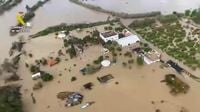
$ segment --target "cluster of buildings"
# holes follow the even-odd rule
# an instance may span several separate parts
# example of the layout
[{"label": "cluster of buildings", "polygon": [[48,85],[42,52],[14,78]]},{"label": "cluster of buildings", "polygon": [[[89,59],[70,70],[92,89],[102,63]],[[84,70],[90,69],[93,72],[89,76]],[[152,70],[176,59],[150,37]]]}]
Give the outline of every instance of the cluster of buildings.
[{"label": "cluster of buildings", "polygon": [[111,41],[115,41],[120,45],[123,47],[130,46],[128,45],[134,44],[140,41],[139,37],[138,36],[133,34],[129,31],[126,29],[124,29],[121,33],[117,33],[113,31],[109,31],[101,33],[100,34],[100,38],[105,42]]},{"label": "cluster of buildings", "polygon": [[[125,47],[131,45],[133,45],[139,42],[140,42],[140,40],[138,36],[134,34],[133,34],[129,31],[126,29],[124,29],[121,33],[117,33],[113,31],[109,31],[101,33],[100,32],[100,37],[105,43],[109,41],[116,41],[120,46]],[[144,61],[147,64],[152,64],[156,62],[160,61],[161,54],[158,52],[154,50],[151,51],[146,53],[142,52],[142,53],[140,52],[139,54],[142,54]],[[140,50],[142,49],[139,48],[135,48]]]}]

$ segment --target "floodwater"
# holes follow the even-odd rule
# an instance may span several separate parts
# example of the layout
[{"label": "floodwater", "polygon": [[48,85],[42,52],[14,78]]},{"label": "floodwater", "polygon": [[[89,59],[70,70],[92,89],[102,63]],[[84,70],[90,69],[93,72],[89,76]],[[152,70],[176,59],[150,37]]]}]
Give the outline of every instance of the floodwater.
[{"label": "floodwater", "polygon": [[31,22],[33,26],[30,32],[28,33],[21,33],[18,35],[13,37],[9,36],[9,28],[17,23],[16,20],[16,13],[19,11],[26,11],[25,7],[27,3],[31,7],[33,3],[34,4],[39,0],[32,0],[34,1],[27,0],[23,0],[23,2],[19,5],[15,7],[11,10],[7,12],[0,16],[0,53],[1,51],[0,59],[0,63],[6,57],[8,57],[8,51],[10,47],[12,42],[17,39],[17,37],[22,35],[27,36],[31,34],[35,33],[49,26],[56,25],[62,23],[67,23],[71,24],[72,23],[81,23],[90,22],[103,21],[107,19],[108,15],[92,11],[71,3],[67,0],[52,0],[44,5],[44,6],[40,8],[36,11],[36,15]]},{"label": "floodwater", "polygon": [[[9,49],[12,42],[13,41],[17,39],[17,36],[21,35],[25,35],[26,36],[41,30],[47,27],[65,22],[66,23],[74,23],[93,22],[103,20],[101,21],[105,20],[109,16],[108,15],[97,12],[92,11],[90,10],[71,3],[67,0],[52,0],[36,11],[36,16],[31,23],[33,24],[33,27],[29,33],[22,33],[14,37],[10,37],[8,32],[10,27],[16,24],[16,13],[19,11],[25,11],[25,7],[27,4],[31,6],[37,2],[39,0],[23,0],[23,2],[9,11],[0,16],[0,51],[1,53],[0,58],[0,62],[6,57],[8,56],[8,49]],[[200,4],[200,0],[193,0],[192,2],[188,0],[134,0],[87,0],[87,2],[93,4],[98,5],[106,9],[111,10],[122,12],[135,13],[147,12],[152,11],[156,11],[160,10],[164,13],[168,13],[174,11],[182,11],[186,9],[193,8],[197,8]]]},{"label": "floodwater", "polygon": [[[31,79],[29,71],[24,67],[24,63],[28,61],[24,57],[19,70],[20,77],[24,79],[20,82],[23,86],[22,91],[23,94],[24,109],[28,112],[57,112],[55,111],[66,112],[67,110],[64,106],[63,102],[56,98],[57,93],[63,91],[75,91],[80,90],[86,97],[85,101],[96,101],[97,103],[86,111],[88,112],[126,112],[132,110],[136,110],[139,112],[155,112],[155,109],[159,108],[165,111],[162,112],[178,112],[182,106],[187,108],[192,112],[198,112],[200,100],[198,98],[200,93],[198,84],[194,83],[190,80],[186,80],[191,83],[191,91],[186,95],[174,97],[169,94],[169,88],[165,85],[159,82],[164,79],[164,74],[173,73],[175,72],[170,70],[159,69],[159,63],[151,66],[146,66],[143,68],[138,68],[135,64],[131,70],[125,69],[121,69],[121,62],[109,68],[106,68],[96,74],[87,77],[83,77],[78,70],[83,67],[86,63],[90,63],[100,55],[101,48],[97,46],[98,47],[92,47],[88,49],[84,56],[84,60],[80,61],[78,58],[67,62],[64,62],[54,68],[47,68],[51,70],[47,70],[56,76],[55,77],[54,81],[48,83],[44,83],[44,88],[34,93],[38,104],[32,104],[32,100],[30,97],[30,93],[32,92],[32,88],[35,82]],[[30,33],[22,33],[14,37],[9,37],[9,27],[16,24],[16,20],[15,16],[18,11],[25,11],[26,4],[30,5],[36,3],[38,0],[24,0],[21,4],[11,10],[0,16],[0,62],[6,57],[8,56],[8,50],[10,47],[12,42],[17,39],[18,36],[23,35],[27,36],[43,29],[47,27],[65,22],[66,23],[76,23],[102,21],[107,19],[108,15],[96,12],[90,10],[71,3],[67,0],[52,0],[36,11],[36,17],[30,22],[34,25]],[[176,10],[181,10],[198,7],[200,1],[196,0],[191,1],[169,0],[162,0],[161,2],[157,0],[139,0],[96,0],[94,1],[88,0],[89,3],[102,6],[104,8],[111,10],[123,12],[132,12],[136,13],[141,12],[147,12],[155,10],[160,10],[164,12],[168,12]],[[62,46],[62,42],[54,39],[52,35],[47,36],[35,39],[29,42],[25,47],[28,52],[32,52],[36,58],[45,57],[49,55],[49,52],[59,50]],[[95,76],[100,76],[112,73],[115,78],[113,82],[105,85],[100,85]],[[80,89],[86,82],[94,82],[95,87],[93,91],[81,91]],[[71,83],[69,79],[73,76],[78,77],[78,82]],[[69,109],[69,111],[74,112],[81,111],[79,106]],[[72,69],[72,72],[64,71],[64,68]],[[162,100],[168,101],[163,104],[158,103]],[[119,81],[119,85],[115,85],[115,81]],[[152,105],[151,101],[155,101],[156,105]],[[77,64],[77,66],[72,68],[73,64]],[[57,75],[62,72],[62,77]],[[120,105],[122,101],[124,105]],[[27,89],[28,91],[23,91]]]},{"label": "floodwater", "polygon": [[87,0],[87,4],[88,3],[100,6],[103,8],[110,10],[116,11],[119,12],[138,13],[141,13],[155,11],[160,11],[164,14],[171,13],[174,11],[183,12],[187,9],[191,9],[198,8],[200,5],[200,0],[164,0]]}]

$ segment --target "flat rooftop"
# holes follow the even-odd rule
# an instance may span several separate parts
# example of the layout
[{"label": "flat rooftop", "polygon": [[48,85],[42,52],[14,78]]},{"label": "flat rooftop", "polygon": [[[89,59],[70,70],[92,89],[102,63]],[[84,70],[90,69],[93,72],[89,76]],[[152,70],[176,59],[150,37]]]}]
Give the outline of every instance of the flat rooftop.
[{"label": "flat rooftop", "polygon": [[108,31],[108,32],[101,33],[101,35],[105,38],[111,37],[112,36],[117,35],[117,33],[112,31]]}]

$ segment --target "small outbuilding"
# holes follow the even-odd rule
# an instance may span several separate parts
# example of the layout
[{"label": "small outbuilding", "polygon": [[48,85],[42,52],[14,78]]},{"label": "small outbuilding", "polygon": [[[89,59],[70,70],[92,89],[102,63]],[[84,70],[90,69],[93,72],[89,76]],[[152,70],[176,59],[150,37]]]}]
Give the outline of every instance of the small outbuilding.
[{"label": "small outbuilding", "polygon": [[106,83],[110,80],[114,78],[111,74],[109,74],[101,77],[97,77],[97,80],[101,83]]}]

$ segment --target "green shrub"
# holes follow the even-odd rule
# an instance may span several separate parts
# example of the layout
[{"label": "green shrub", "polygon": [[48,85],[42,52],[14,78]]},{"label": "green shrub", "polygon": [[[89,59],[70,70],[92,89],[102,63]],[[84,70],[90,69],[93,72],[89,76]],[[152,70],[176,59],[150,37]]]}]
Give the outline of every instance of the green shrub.
[{"label": "green shrub", "polygon": [[49,81],[53,80],[53,76],[50,74],[46,72],[42,71],[40,71],[41,75],[41,79],[46,82]]},{"label": "green shrub", "polygon": [[39,67],[35,65],[31,65],[30,70],[30,72],[34,74],[39,72],[40,70],[40,68]]},{"label": "green shrub", "polygon": [[0,112],[23,112],[22,105],[20,90],[20,88],[16,86],[3,86],[1,87],[0,88],[0,104],[1,104],[0,108]]},{"label": "green shrub", "polygon": [[141,66],[142,65],[144,65],[144,61],[142,57],[138,56],[137,59],[137,64]]}]

